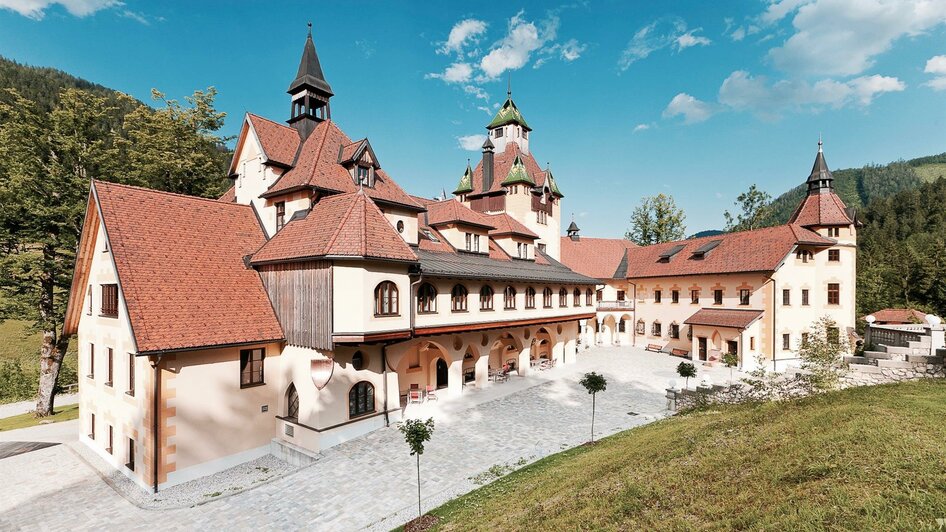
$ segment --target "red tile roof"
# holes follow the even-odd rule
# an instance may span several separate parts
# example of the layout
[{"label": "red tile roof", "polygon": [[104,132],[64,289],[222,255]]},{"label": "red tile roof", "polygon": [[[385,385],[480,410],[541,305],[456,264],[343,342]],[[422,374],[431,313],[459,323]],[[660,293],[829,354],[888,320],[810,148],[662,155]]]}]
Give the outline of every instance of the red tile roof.
[{"label": "red tile roof", "polygon": [[539,236],[507,213],[497,213],[499,214],[483,215],[486,219],[495,229],[489,231],[489,236],[494,237],[509,235],[513,235],[525,237],[531,239],[538,239]]},{"label": "red tile roof", "polygon": [[841,199],[834,192],[822,194],[814,194],[806,196],[803,202],[797,207],[789,221],[790,224],[796,224],[803,227],[816,226],[843,225],[851,225],[853,221],[846,211],[846,207]]},{"label": "red tile roof", "polygon": [[[797,243],[819,246],[830,246],[835,242],[805,228],[786,224],[773,227],[632,248],[628,250],[627,278],[637,278],[746,272],[763,272],[774,271]],[[698,259],[693,252],[712,241],[719,241],[719,245]],[[660,255],[678,245],[685,246],[667,261],[661,262]]]},{"label": "red tile roof", "polygon": [[[455,250],[438,231],[424,224],[422,218],[424,214],[420,213],[418,216],[419,231],[418,240],[418,247],[422,250],[444,252],[455,252]],[[429,232],[432,238],[428,237],[426,232]]]},{"label": "red tile roof", "polygon": [[491,259],[503,261],[510,261],[512,260],[509,254],[504,251],[492,238],[488,239],[489,252],[489,256]]},{"label": "red tile roof", "polygon": [[244,266],[243,257],[254,252],[266,239],[250,206],[95,181],[93,187],[105,226],[138,349],[140,353],[233,344],[282,340],[283,334],[257,272]]},{"label": "red tile roof", "polygon": [[320,200],[304,218],[292,219],[254,255],[252,260],[254,264],[320,257],[359,257],[389,260],[416,261],[417,257],[376,205],[362,190],[352,193],[329,196]]},{"label": "red tile roof", "polygon": [[740,309],[720,309],[704,308],[699,310],[684,321],[685,324],[744,329],[761,317],[764,311],[760,310]]},{"label": "red tile roof", "polygon": [[233,203],[236,201],[235,190],[235,185],[233,185],[222,195],[217,200],[228,203]]},{"label": "red tile roof", "polygon": [[561,262],[568,267],[577,272],[587,276],[599,279],[613,279],[628,249],[638,247],[632,242],[625,239],[591,238],[581,237],[577,242],[568,237],[561,237]]},{"label": "red tile roof", "polygon": [[[926,319],[926,315],[922,312],[914,309],[898,308],[889,308],[877,311],[870,314],[880,323],[900,324],[921,323],[925,323]],[[862,319],[867,317],[865,315]]]},{"label": "red tile roof", "polygon": [[296,155],[301,139],[297,130],[289,126],[272,121],[254,114],[247,113],[247,120],[253,128],[262,147],[264,154],[269,161],[286,166],[292,165]]},{"label": "red tile roof", "polygon": [[[262,196],[269,197],[304,187],[314,187],[326,191],[339,193],[354,192],[360,189],[354,182],[348,170],[337,161],[341,147],[352,144],[351,140],[343,133],[333,121],[327,120],[319,123],[303,144],[293,168],[285,172]],[[403,189],[381,169],[376,169],[374,187],[365,189],[365,193],[374,200],[397,204],[415,210],[423,210]]]},{"label": "red tile roof", "polygon": [[455,199],[440,201],[426,204],[427,210],[427,224],[431,226],[435,226],[447,224],[464,224],[486,228],[491,230],[495,228],[490,217],[478,212],[472,210],[466,207]]},{"label": "red tile roof", "polygon": [[[541,169],[531,153],[526,153],[521,150],[517,143],[508,141],[503,152],[494,154],[494,168],[493,181],[490,191],[503,191],[501,184],[506,177],[515,160],[516,156],[519,155],[527,172],[535,182],[537,186],[543,186],[546,180],[545,171]],[[473,171],[473,194],[479,194],[483,192],[482,159]]]}]

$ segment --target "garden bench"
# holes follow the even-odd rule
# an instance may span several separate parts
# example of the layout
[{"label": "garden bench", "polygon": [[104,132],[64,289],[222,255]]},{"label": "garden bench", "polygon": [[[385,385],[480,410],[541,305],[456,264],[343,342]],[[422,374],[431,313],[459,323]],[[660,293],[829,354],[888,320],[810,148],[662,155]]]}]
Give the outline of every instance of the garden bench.
[{"label": "garden bench", "polygon": [[680,357],[689,358],[689,351],[684,349],[675,348],[671,350],[671,355]]},{"label": "garden bench", "polygon": [[645,349],[647,351],[655,352],[659,352],[662,350],[662,346],[658,344],[648,344]]}]

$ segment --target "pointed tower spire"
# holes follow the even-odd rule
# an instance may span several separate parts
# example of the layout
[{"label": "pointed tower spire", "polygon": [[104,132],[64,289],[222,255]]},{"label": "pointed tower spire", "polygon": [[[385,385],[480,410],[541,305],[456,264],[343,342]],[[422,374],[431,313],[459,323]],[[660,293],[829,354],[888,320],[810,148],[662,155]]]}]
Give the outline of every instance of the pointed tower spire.
[{"label": "pointed tower spire", "polygon": [[823,152],[823,142],[819,134],[818,150],[812,170],[807,180],[808,194],[812,195],[831,192],[833,191],[833,176],[826,163]]},{"label": "pointed tower spire", "polygon": [[318,123],[324,120],[330,119],[330,110],[329,101],[333,94],[332,89],[325,79],[312,36],[312,25],[309,21],[306,41],[295,79],[291,83],[287,91],[291,98],[291,113],[288,123],[298,130],[304,140],[313,131]]}]

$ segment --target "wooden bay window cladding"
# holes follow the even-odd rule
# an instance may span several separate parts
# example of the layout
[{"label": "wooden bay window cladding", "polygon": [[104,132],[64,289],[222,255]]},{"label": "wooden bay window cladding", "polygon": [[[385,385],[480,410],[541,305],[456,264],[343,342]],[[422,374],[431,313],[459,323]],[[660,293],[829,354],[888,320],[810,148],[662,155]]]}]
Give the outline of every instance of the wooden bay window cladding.
[{"label": "wooden bay window cladding", "polygon": [[333,350],[332,333],[332,274],[331,263],[327,261],[309,261],[296,263],[269,265],[260,268],[260,275],[271,302],[284,331],[288,344],[304,347]]}]

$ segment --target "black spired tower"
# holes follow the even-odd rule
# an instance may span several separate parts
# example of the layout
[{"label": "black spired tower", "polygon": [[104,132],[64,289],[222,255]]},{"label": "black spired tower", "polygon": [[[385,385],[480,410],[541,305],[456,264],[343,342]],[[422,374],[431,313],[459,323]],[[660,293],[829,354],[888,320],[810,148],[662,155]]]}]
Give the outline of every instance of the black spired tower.
[{"label": "black spired tower", "polygon": [[823,142],[819,137],[818,146],[818,152],[809,178],[807,179],[808,193],[810,195],[829,193],[833,191],[833,176],[828,167],[825,161],[823,153]]},{"label": "black spired tower", "polygon": [[310,21],[308,25],[308,34],[296,77],[291,83],[287,92],[291,97],[291,116],[288,123],[296,129],[304,139],[313,131],[319,122],[330,119],[330,106],[329,101],[333,94],[330,86],[325,80],[313,40]]}]

